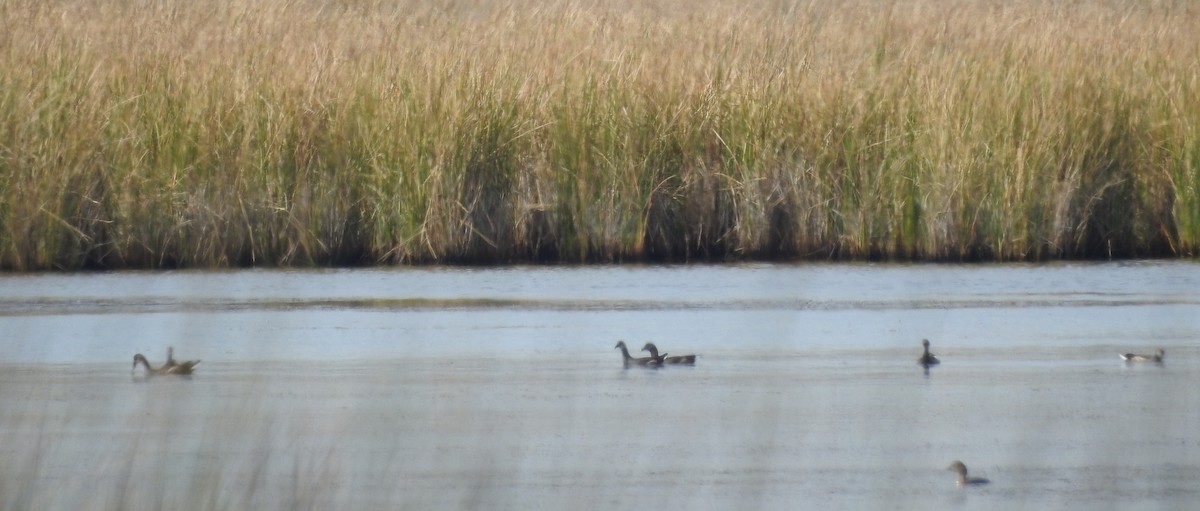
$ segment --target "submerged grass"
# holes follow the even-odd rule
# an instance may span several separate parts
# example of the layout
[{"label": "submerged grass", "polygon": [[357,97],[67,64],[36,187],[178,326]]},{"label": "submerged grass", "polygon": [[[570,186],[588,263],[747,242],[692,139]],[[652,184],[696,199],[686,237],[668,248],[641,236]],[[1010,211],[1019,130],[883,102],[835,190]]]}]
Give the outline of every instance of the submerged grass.
[{"label": "submerged grass", "polygon": [[[210,510],[245,509],[332,509],[345,502],[396,500],[395,492],[378,488],[367,495],[351,493],[344,488],[360,481],[348,481],[341,472],[348,449],[333,440],[341,435],[315,435],[303,424],[279,424],[261,396],[231,396],[198,411],[193,407],[207,401],[193,399],[194,386],[204,384],[186,379],[149,380],[131,373],[134,387],[125,387],[106,370],[79,379],[46,378],[49,370],[7,367],[11,376],[13,369],[31,372],[4,382],[24,389],[25,395],[11,400],[0,420],[0,437],[6,449],[0,468],[0,508],[8,510],[66,509],[92,510],[181,509]],[[78,397],[80,386],[105,387],[90,399]],[[334,429],[342,425],[320,416],[312,419]],[[189,406],[162,406],[174,398]],[[72,401],[53,397],[64,393],[73,395]],[[99,416],[106,420],[105,427],[95,428]],[[87,468],[80,472],[81,460],[86,460]],[[267,380],[247,384],[270,384]]]},{"label": "submerged grass", "polygon": [[922,0],[809,2],[553,1],[459,1],[450,6],[421,1],[9,0],[0,7],[0,267],[7,269],[384,264],[466,262],[784,259],[788,258],[994,260],[1195,255],[1200,241],[1200,31],[1200,10],[1186,2],[991,2]]}]

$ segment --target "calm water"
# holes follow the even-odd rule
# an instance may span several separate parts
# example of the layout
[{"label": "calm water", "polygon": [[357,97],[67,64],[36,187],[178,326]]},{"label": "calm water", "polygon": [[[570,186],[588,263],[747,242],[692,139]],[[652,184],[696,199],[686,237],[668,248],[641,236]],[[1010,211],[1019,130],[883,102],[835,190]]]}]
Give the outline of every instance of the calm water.
[{"label": "calm water", "polygon": [[[0,276],[0,509],[630,509],[650,506],[669,509],[1192,509],[1200,493],[1200,263],[1150,262],[1035,266],[805,265],[194,272]],[[646,340],[673,354],[699,353],[697,366],[625,370],[613,345],[623,339],[636,351]],[[195,376],[145,378],[129,371],[134,352],[161,363],[170,344],[179,359],[203,359]],[[958,458],[992,484],[958,489],[946,467]],[[1168,353],[1165,364],[1125,365],[1116,354],[1161,348]],[[943,363],[926,373],[915,362],[925,336]]]}]

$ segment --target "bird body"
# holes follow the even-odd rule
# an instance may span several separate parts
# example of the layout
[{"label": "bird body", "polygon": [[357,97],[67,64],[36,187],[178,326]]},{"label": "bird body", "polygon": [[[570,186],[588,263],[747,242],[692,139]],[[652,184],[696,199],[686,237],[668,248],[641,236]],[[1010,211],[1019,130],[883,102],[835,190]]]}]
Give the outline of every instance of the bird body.
[{"label": "bird body", "polygon": [[927,368],[930,366],[939,364],[941,362],[929,351],[930,341],[927,339],[923,339],[922,342],[924,349],[923,355],[918,358],[918,363]]},{"label": "bird body", "polygon": [[636,358],[631,356],[624,341],[619,341],[613,349],[620,349],[622,353],[624,365],[628,367],[632,365],[647,367],[656,367],[661,366],[662,361],[653,357],[646,357]]},{"label": "bird body", "polygon": [[652,358],[664,364],[673,364],[694,365],[696,358],[694,354],[678,356],[668,356],[665,353],[660,356],[658,352],[658,349],[654,343],[647,342],[641,351],[649,351]]},{"label": "bird body", "polygon": [[1152,355],[1128,353],[1122,354],[1120,356],[1125,362],[1151,362],[1162,363],[1165,356],[1165,350],[1159,349]]},{"label": "bird body", "polygon": [[161,366],[156,368],[151,365],[143,354],[135,354],[133,361],[133,370],[140,364],[144,366],[148,375],[191,375],[196,365],[200,363],[200,360],[178,362],[173,359],[173,349],[169,348],[167,362]]},{"label": "bird body", "polygon": [[963,462],[959,461],[955,461],[946,469],[954,471],[959,475],[956,482],[957,486],[979,485],[988,484],[990,481],[986,478],[970,477],[969,478],[967,468]]}]

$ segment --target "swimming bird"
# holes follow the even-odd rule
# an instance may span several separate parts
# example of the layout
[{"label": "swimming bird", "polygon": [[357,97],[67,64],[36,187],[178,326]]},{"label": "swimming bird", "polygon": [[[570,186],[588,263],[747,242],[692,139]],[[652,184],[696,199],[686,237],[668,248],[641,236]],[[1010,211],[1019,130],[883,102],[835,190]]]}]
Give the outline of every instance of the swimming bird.
[{"label": "swimming bird", "polygon": [[924,353],[918,360],[919,364],[927,368],[930,366],[939,364],[941,362],[929,351],[930,343],[929,339],[922,339],[922,344],[924,348]]},{"label": "swimming bird", "polygon": [[187,361],[180,363],[174,361],[169,355],[168,362],[162,366],[157,368],[151,366],[145,356],[141,354],[135,354],[133,361],[133,369],[135,369],[139,363],[143,365],[149,375],[163,375],[167,374],[180,375],[191,375],[195,366],[201,362],[199,360],[191,361]]},{"label": "swimming bird", "polygon": [[630,355],[624,342],[625,341],[619,341],[613,349],[620,349],[623,356],[624,365],[627,367],[631,365],[653,367],[657,367],[661,365],[662,361],[653,357],[649,357],[635,358]]},{"label": "swimming bird", "polygon": [[668,357],[665,353],[660,356],[658,353],[658,349],[653,342],[647,342],[641,351],[649,351],[651,354],[651,358],[657,360],[661,363],[668,364],[678,364],[695,365],[696,355],[693,354],[681,356],[672,356]]},{"label": "swimming bird", "polygon": [[1125,362],[1151,362],[1162,363],[1166,352],[1162,349],[1158,349],[1153,355],[1127,353],[1119,355]]},{"label": "swimming bird", "polygon": [[[185,361],[181,363],[177,361],[173,358],[173,347],[168,347],[167,361],[161,369],[166,370],[171,374],[191,374],[194,366],[200,363],[200,360],[189,361]],[[173,367],[176,372],[170,372]]]},{"label": "swimming bird", "polygon": [[967,468],[963,462],[959,461],[955,461],[946,469],[955,471],[958,475],[957,482],[957,486],[978,485],[988,484],[990,482],[987,478],[968,477],[968,473]]}]

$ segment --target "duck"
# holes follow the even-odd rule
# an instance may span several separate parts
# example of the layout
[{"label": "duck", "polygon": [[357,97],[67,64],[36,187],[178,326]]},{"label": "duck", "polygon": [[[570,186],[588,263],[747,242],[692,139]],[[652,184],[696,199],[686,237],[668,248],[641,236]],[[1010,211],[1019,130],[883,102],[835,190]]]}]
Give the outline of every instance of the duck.
[{"label": "duck", "polygon": [[956,482],[957,486],[978,485],[982,485],[990,483],[989,479],[968,476],[968,471],[966,465],[960,461],[955,461],[946,469],[954,471],[959,475]]},{"label": "duck", "polygon": [[695,365],[696,355],[693,354],[680,356],[672,356],[668,357],[665,353],[660,356],[658,352],[658,349],[655,344],[651,342],[647,342],[641,351],[649,351],[652,358],[664,364],[676,364]]},{"label": "duck", "polygon": [[624,365],[627,367],[633,365],[651,367],[659,367],[662,363],[661,359],[650,357],[634,358],[629,353],[626,345],[623,340],[617,343],[614,349],[620,349],[623,356]]},{"label": "duck", "polygon": [[182,373],[171,373],[174,374],[190,374],[194,366],[200,363],[200,360],[191,361],[177,362],[173,357],[173,347],[168,347],[167,359],[165,364],[161,368],[167,370],[178,367],[177,371],[187,371]]},{"label": "duck", "polygon": [[168,374],[177,375],[191,375],[196,365],[200,363],[199,360],[179,362],[174,361],[172,350],[169,349],[167,362],[160,367],[156,368],[150,365],[145,356],[139,353],[134,355],[133,362],[133,369],[135,369],[139,363],[143,365],[149,375],[164,375]]},{"label": "duck", "polygon": [[941,362],[929,351],[930,343],[929,339],[922,339],[922,344],[924,348],[924,352],[922,356],[918,358],[918,363],[927,368],[930,366],[939,364]]},{"label": "duck", "polygon": [[1122,354],[1120,356],[1125,362],[1149,362],[1162,363],[1165,356],[1165,350],[1160,348],[1152,355],[1128,353]]}]

